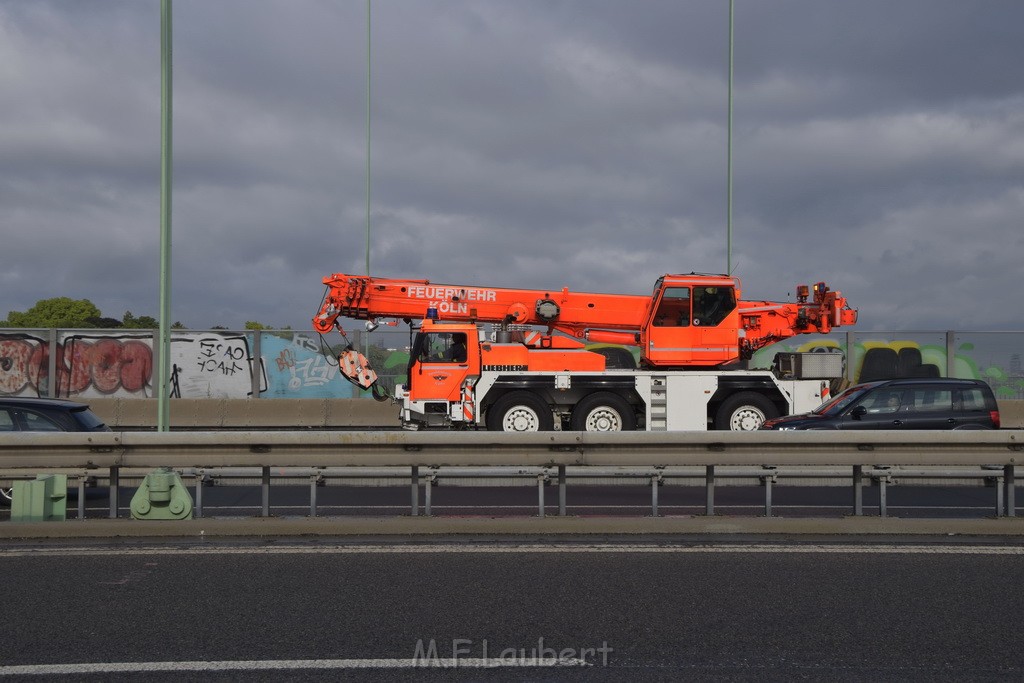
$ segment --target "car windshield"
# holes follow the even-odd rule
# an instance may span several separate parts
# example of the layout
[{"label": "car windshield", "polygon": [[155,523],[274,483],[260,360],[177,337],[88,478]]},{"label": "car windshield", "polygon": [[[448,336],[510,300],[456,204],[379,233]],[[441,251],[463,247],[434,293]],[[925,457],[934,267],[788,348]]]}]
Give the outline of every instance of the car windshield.
[{"label": "car windshield", "polygon": [[840,413],[847,407],[866,393],[872,387],[862,386],[850,388],[841,393],[812,411],[813,414],[822,415],[835,415]]}]

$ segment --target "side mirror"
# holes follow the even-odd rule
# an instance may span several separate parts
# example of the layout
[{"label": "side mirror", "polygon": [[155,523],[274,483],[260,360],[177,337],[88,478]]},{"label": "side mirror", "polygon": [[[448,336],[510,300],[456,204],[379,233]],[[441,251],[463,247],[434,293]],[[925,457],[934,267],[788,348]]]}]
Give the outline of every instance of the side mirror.
[{"label": "side mirror", "polygon": [[862,405],[856,407],[852,410],[850,414],[854,420],[859,420],[867,413],[867,409]]}]

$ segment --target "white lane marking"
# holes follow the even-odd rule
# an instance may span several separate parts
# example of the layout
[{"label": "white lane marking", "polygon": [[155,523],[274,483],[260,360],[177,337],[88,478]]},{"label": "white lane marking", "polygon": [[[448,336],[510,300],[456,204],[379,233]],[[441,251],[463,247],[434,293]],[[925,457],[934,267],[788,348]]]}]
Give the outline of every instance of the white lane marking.
[{"label": "white lane marking", "polygon": [[94,674],[212,671],[253,671],[323,669],[359,669],[492,668],[527,667],[534,668],[591,666],[583,660],[574,658],[509,658],[466,658],[444,659],[435,658],[371,659],[256,660],[252,661],[183,661],[44,664],[0,666],[0,676],[23,675],[41,675],[58,676]]},{"label": "white lane marking", "polygon": [[430,543],[411,545],[359,544],[244,546],[228,546],[210,545],[179,547],[150,546],[97,548],[79,547],[0,548],[0,558],[32,557],[116,556],[286,555],[379,554],[405,554],[456,553],[461,554],[586,553],[659,554],[786,553],[838,554],[879,554],[1024,555],[1024,546],[893,544],[775,544],[665,545],[584,543],[518,544],[484,543],[467,545],[455,543]]}]

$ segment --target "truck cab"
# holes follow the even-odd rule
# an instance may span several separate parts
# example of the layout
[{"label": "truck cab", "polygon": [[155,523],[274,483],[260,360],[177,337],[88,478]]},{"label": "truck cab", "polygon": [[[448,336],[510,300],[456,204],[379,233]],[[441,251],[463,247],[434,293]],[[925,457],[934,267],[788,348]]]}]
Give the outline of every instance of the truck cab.
[{"label": "truck cab", "polygon": [[[397,387],[395,399],[405,399],[407,415],[403,415],[403,423],[409,418],[428,426],[441,426],[453,421],[464,421],[466,416],[463,406],[464,396],[478,377],[480,365],[480,347],[476,325],[461,323],[440,323],[430,319],[424,320],[413,341],[407,375],[407,384]],[[453,415],[451,411],[458,411],[459,415]]]}]

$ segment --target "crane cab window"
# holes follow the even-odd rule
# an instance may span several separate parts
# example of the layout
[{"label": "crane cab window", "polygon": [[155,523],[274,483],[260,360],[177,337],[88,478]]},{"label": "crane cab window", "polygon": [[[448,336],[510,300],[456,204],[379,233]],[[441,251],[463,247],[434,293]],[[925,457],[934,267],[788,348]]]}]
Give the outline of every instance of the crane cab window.
[{"label": "crane cab window", "polygon": [[443,332],[439,333],[422,334],[418,344],[418,357],[420,362],[437,363],[465,363],[467,359],[467,335],[463,333],[454,333]]},{"label": "crane cab window", "polygon": [[665,327],[685,327],[690,325],[690,289],[686,287],[667,287],[664,291],[653,321],[654,326]]},{"label": "crane cab window", "polygon": [[710,327],[718,325],[737,307],[733,287],[695,287],[693,295],[693,325],[698,326]]}]

